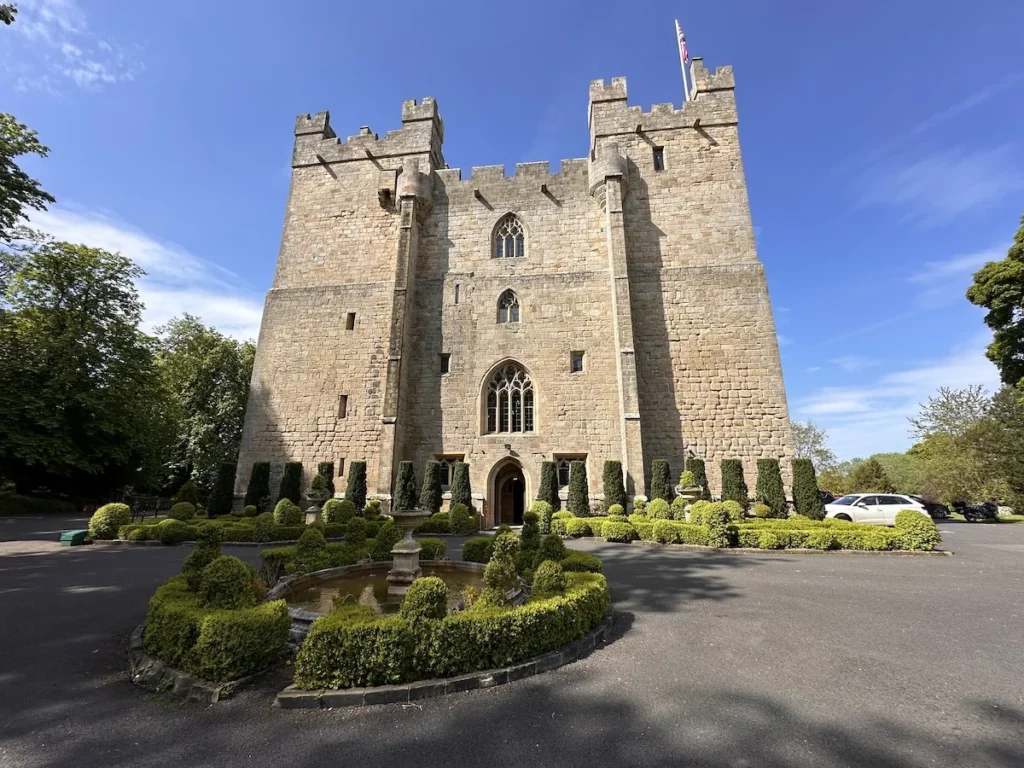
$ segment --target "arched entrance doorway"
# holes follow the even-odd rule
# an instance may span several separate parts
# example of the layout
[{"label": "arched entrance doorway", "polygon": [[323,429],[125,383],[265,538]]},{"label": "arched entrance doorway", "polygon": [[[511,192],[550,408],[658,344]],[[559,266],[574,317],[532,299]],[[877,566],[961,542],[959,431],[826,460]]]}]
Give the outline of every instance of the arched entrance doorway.
[{"label": "arched entrance doorway", "polygon": [[492,488],[492,496],[494,512],[494,525],[522,525],[525,508],[526,483],[522,467],[518,462],[513,460],[506,463],[498,469],[494,477]]}]

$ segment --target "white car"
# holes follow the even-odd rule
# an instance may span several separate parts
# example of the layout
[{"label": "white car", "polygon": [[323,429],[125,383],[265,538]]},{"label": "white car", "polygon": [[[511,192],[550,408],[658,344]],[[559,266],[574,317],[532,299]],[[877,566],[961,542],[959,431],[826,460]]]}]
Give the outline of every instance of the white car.
[{"label": "white car", "polygon": [[898,512],[909,509],[917,511],[928,517],[925,506],[905,495],[868,493],[869,494],[849,494],[841,497],[830,503],[825,505],[826,517],[856,522],[891,526],[895,524],[895,517]]}]

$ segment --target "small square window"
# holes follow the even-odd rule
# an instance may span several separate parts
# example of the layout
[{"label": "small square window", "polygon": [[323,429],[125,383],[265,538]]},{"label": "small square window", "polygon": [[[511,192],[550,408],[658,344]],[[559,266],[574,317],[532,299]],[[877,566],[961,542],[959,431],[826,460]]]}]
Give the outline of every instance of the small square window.
[{"label": "small square window", "polygon": [[348,404],[348,395],[339,395],[338,416],[339,419],[343,419],[347,418]]},{"label": "small square window", "polygon": [[450,353],[442,353],[440,356],[440,373],[445,374],[449,373],[450,367]]},{"label": "small square window", "polygon": [[664,149],[661,147],[653,147],[653,165],[655,171],[662,171],[665,169],[664,156]]},{"label": "small square window", "polygon": [[584,368],[584,352],[580,351],[573,351],[570,356],[570,373],[576,373],[583,372]]},{"label": "small square window", "polygon": [[356,315],[354,312],[348,312],[346,318],[345,328],[348,332],[354,330],[355,321]]}]

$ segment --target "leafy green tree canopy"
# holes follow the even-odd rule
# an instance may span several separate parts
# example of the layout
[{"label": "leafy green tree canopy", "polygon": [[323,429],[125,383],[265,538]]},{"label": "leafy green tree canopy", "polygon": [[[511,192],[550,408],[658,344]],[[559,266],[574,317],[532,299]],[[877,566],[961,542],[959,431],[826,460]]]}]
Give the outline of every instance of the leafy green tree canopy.
[{"label": "leafy green tree canopy", "polygon": [[812,421],[800,422],[795,420],[792,425],[795,446],[795,458],[801,458],[810,459],[819,473],[835,468],[837,462],[836,457],[827,444],[827,433]]},{"label": "leafy green tree canopy", "polygon": [[55,199],[41,188],[39,182],[33,179],[21,169],[15,161],[18,157],[28,155],[47,156],[49,149],[38,141],[36,132],[16,120],[13,115],[0,112],[0,241],[9,241],[13,238],[15,226],[25,213],[26,209],[44,210],[47,203],[54,203]]}]

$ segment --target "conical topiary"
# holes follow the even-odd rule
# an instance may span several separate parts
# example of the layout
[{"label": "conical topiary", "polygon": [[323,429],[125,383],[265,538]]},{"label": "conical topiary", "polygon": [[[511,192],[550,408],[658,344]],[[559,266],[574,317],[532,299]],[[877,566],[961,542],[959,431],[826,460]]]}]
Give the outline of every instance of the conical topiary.
[{"label": "conical topiary", "polygon": [[353,461],[349,466],[345,496],[345,499],[352,502],[355,507],[357,514],[362,514],[366,503],[367,490],[366,475],[366,461]]},{"label": "conical topiary", "polygon": [[287,462],[284,468],[284,472],[279,489],[278,500],[288,498],[293,504],[298,505],[301,497],[302,462]]},{"label": "conical topiary", "polygon": [[771,510],[770,517],[783,519],[788,517],[788,513],[779,464],[777,459],[757,459],[757,466],[758,474],[755,491],[756,502],[767,505]]},{"label": "conical topiary", "polygon": [[570,474],[567,501],[567,510],[577,517],[590,517],[590,512],[587,473],[585,462],[578,460],[570,462]]},{"label": "conical topiary", "polygon": [[824,519],[825,510],[816,480],[816,475],[813,463],[810,459],[794,459],[792,463],[793,479],[793,496],[794,504],[797,514],[811,519],[818,520]]},{"label": "conical topiary", "polygon": [[693,473],[695,484],[701,487],[701,500],[711,501],[712,499],[704,461],[698,458],[689,458],[685,464],[685,469]]},{"label": "conical topiary", "polygon": [[255,506],[260,512],[264,511],[270,499],[270,462],[257,462],[253,464],[244,500],[244,506]]},{"label": "conical topiary", "polygon": [[398,474],[393,495],[392,510],[399,511],[416,509],[416,493],[414,469],[411,461],[402,461],[399,465]]},{"label": "conical topiary", "polygon": [[745,511],[749,503],[748,491],[743,474],[742,462],[738,459],[725,459],[721,461],[722,487],[721,497],[722,501],[733,500],[742,505]]},{"label": "conical topiary", "polygon": [[540,487],[537,496],[537,500],[546,502],[550,505],[553,512],[558,512],[561,508],[561,502],[558,491],[557,470],[555,462],[551,461],[543,461],[541,467]]},{"label": "conical topiary", "polygon": [[209,518],[215,517],[232,513],[234,482],[236,465],[232,463],[223,463],[218,466],[218,471],[214,485],[206,505]]},{"label": "conical topiary", "polygon": [[440,512],[442,501],[442,491],[440,479],[440,463],[436,461],[428,461],[426,464],[419,504],[421,509],[428,511],[432,514]]},{"label": "conical topiary", "polygon": [[450,505],[462,504],[472,511],[473,509],[469,470],[469,465],[463,462],[459,461],[452,466],[452,479],[450,489],[451,494]]},{"label": "conical topiary", "polygon": [[671,504],[675,496],[674,488],[670,473],[670,469],[668,461],[663,459],[657,459],[652,462],[652,469],[651,500],[658,498],[664,499]]},{"label": "conical topiary", "polygon": [[612,505],[619,505],[625,510],[627,503],[627,498],[623,480],[622,465],[620,461],[612,460],[606,460],[604,466],[602,480],[604,497],[603,508],[606,512]]}]

